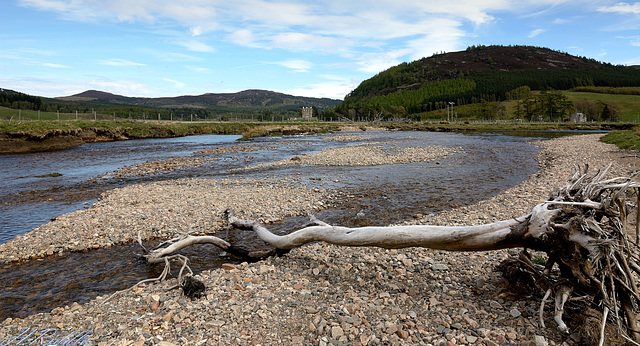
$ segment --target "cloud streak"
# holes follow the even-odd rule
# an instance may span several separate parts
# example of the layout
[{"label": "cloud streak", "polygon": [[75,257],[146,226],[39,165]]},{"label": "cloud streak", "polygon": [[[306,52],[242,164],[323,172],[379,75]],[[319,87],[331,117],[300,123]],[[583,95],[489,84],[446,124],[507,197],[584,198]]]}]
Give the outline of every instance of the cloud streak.
[{"label": "cloud streak", "polygon": [[598,11],[605,12],[610,12],[624,14],[640,14],[640,2],[638,2],[631,4],[623,2],[619,2],[614,5],[610,6],[604,6],[599,8]]},{"label": "cloud streak", "polygon": [[142,63],[138,63],[123,59],[111,59],[107,60],[100,60],[98,63],[102,65],[113,66],[146,66],[146,65]]},{"label": "cloud streak", "polygon": [[534,38],[538,36],[546,31],[545,29],[534,29],[536,30],[532,30],[527,37],[530,38]]}]

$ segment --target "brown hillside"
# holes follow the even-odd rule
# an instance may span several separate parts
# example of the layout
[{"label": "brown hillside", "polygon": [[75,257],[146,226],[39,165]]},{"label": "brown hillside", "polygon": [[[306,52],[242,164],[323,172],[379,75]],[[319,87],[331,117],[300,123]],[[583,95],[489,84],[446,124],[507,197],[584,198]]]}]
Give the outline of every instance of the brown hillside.
[{"label": "brown hillside", "polygon": [[423,69],[435,72],[434,78],[449,78],[457,76],[461,73],[466,75],[498,71],[510,71],[556,69],[567,69],[599,67],[603,64],[593,59],[575,56],[546,48],[527,46],[482,46],[478,47],[471,47],[464,51],[435,55],[429,58],[423,58],[421,61]]},{"label": "brown hillside", "polygon": [[114,94],[106,92],[94,90],[88,90],[81,93],[70,96],[62,97],[57,98],[68,101],[90,101],[98,99],[112,99],[123,98],[124,96]]}]

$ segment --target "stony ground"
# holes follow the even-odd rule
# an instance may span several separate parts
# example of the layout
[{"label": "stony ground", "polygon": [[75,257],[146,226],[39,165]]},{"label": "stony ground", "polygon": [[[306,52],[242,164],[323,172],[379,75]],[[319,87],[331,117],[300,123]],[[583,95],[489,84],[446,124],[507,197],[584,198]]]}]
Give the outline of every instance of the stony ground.
[{"label": "stony ground", "polygon": [[[176,282],[152,283],[121,292],[110,298],[102,297],[83,305],[76,304],[20,319],[8,319],[0,324],[0,341],[19,336],[25,328],[38,328],[30,340],[48,327],[58,332],[51,340],[73,333],[80,338],[90,330],[87,345],[191,345],[350,344],[503,345],[578,345],[584,342],[576,335],[561,335],[555,329],[550,314],[546,315],[547,329],[540,329],[537,318],[539,296],[515,298],[502,292],[503,281],[493,267],[515,250],[469,253],[455,253],[422,249],[387,250],[374,248],[345,248],[316,243],[293,250],[288,254],[254,263],[231,264],[199,273],[196,277],[206,284],[205,296],[199,299],[187,299],[179,289],[166,289]],[[87,247],[105,246],[135,237],[139,230],[145,236],[167,237],[175,230],[208,230],[218,227],[219,218],[210,216],[229,206],[242,205],[243,217],[268,222],[286,215],[304,214],[331,204],[332,193],[307,182],[291,180],[281,183],[273,181],[214,181],[187,179],[177,181],[127,187],[110,192],[92,208],[67,215],[31,233],[0,247],[0,259],[6,261]],[[612,175],[628,175],[635,167],[635,162],[613,147],[599,142],[599,135],[585,135],[537,142],[544,150],[539,154],[540,170],[527,181],[495,197],[477,204],[422,217],[411,222],[443,225],[480,224],[523,215],[568,179],[578,165],[589,164],[592,170],[603,168],[613,161]],[[209,209],[192,208],[190,213],[181,214],[186,199],[197,205],[210,203]],[[175,221],[176,213],[184,218]]]}]

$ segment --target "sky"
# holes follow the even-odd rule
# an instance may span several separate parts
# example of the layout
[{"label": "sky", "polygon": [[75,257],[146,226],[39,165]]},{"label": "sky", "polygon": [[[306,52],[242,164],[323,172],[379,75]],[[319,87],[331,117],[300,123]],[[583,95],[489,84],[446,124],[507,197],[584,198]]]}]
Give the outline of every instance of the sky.
[{"label": "sky", "polygon": [[390,67],[442,52],[461,51],[472,45],[530,45],[544,47],[615,64],[640,65],[640,2],[576,0],[329,0],[322,1],[242,0],[4,0],[0,12],[0,87],[38,96],[50,97],[67,96],[93,89],[134,97],[160,97],[234,92],[250,89],[266,89],[293,95],[342,99],[363,81]]}]

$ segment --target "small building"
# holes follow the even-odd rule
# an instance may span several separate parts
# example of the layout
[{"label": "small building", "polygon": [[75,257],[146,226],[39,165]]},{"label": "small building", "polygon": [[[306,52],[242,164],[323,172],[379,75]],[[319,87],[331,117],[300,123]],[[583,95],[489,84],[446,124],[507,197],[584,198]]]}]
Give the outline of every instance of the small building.
[{"label": "small building", "polygon": [[584,113],[576,112],[577,113],[573,113],[570,117],[569,122],[574,123],[585,123],[587,122],[587,118],[585,114]]},{"label": "small building", "polygon": [[313,118],[313,107],[302,107],[302,110],[301,115],[303,120],[312,120]]}]

